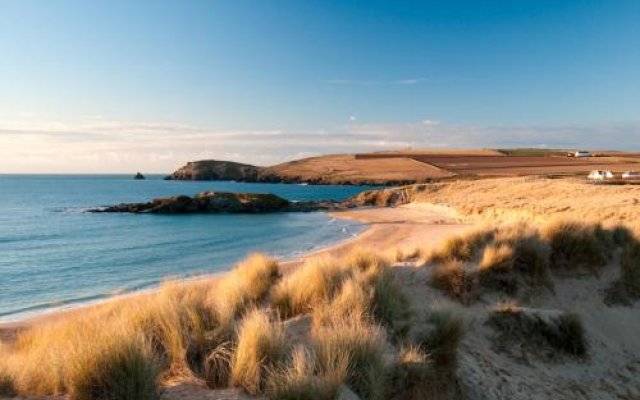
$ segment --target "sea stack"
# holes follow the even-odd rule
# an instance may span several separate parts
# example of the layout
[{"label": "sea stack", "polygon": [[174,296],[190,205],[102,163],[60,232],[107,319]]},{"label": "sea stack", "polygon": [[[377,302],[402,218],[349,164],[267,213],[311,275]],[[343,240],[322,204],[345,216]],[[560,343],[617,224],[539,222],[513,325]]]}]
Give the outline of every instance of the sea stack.
[{"label": "sea stack", "polygon": [[144,180],[146,179],[144,175],[141,173],[139,172],[138,171],[134,177],[135,180]]}]

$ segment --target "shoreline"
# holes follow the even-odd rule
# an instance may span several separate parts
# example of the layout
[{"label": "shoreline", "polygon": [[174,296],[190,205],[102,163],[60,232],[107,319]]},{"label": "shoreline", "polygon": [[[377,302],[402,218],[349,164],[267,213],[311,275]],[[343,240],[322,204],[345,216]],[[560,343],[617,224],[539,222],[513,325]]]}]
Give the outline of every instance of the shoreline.
[{"label": "shoreline", "polygon": [[[38,324],[45,323],[86,311],[113,302],[151,294],[158,290],[163,280],[146,288],[134,290],[119,294],[107,295],[98,299],[85,302],[71,303],[66,307],[52,308],[24,315],[13,320],[0,321],[0,340],[12,336],[15,331],[30,327]],[[300,255],[278,258],[278,262],[282,271],[287,273],[304,262],[306,258],[321,256],[343,246],[347,246],[373,227],[362,219],[363,229],[353,236],[345,238],[336,242],[330,243],[308,251],[299,251]],[[194,282],[204,279],[218,279],[233,269],[235,264],[227,265],[224,270],[175,279],[180,282]],[[331,213],[327,213],[328,216],[342,218]]]},{"label": "shoreline", "polygon": [[[328,215],[335,218],[356,220],[364,225],[364,229],[354,236],[302,254],[294,258],[278,259],[281,272],[287,274],[299,266],[308,258],[327,256],[332,257],[340,257],[346,255],[355,248],[374,248],[378,251],[384,251],[394,248],[423,248],[435,245],[443,236],[468,227],[468,224],[461,222],[454,210],[448,207],[425,204],[409,204],[397,207],[375,208],[364,208],[329,212]],[[154,293],[159,287],[155,287],[112,296],[89,303],[83,303],[64,309],[56,309],[12,321],[0,322],[0,339],[4,340],[11,339],[17,332],[37,325],[55,321],[70,316],[113,302]],[[205,279],[218,279],[231,269],[218,272],[179,280],[183,282],[190,282]]]}]

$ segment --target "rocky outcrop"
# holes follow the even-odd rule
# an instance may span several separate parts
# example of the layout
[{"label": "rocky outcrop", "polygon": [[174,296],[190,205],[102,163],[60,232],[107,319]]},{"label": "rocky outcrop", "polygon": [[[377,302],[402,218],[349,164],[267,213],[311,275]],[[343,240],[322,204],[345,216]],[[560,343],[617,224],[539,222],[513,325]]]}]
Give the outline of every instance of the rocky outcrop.
[{"label": "rocky outcrop", "polygon": [[144,180],[146,179],[144,175],[141,173],[139,172],[138,171],[134,177],[135,180]]},{"label": "rocky outcrop", "polygon": [[415,200],[416,196],[432,187],[434,185],[428,184],[418,184],[412,185],[365,191],[353,196],[347,200],[348,204],[353,207],[361,207],[365,206],[378,207],[391,207],[409,203]]},{"label": "rocky outcrop", "polygon": [[92,212],[118,212],[172,214],[205,213],[264,213],[282,211],[291,205],[289,201],[272,194],[255,194],[220,192],[203,192],[194,197],[190,197],[185,195],[160,198],[144,203],[125,203],[92,210]]},{"label": "rocky outcrop", "polygon": [[202,161],[190,162],[165,178],[167,180],[223,180],[246,181],[256,181],[260,168],[252,165],[233,162],[229,161],[204,160]]},{"label": "rocky outcrop", "polygon": [[208,213],[255,213],[288,212],[335,211],[352,208],[372,206],[383,207],[396,206],[411,202],[415,194],[425,190],[428,185],[414,185],[404,187],[367,191],[343,201],[313,201],[297,202],[287,200],[273,194],[214,192],[210,191],[201,193],[193,197],[183,195],[158,198],[149,202],[137,203],[125,203],[88,210],[90,212],[117,212],[140,213],[175,214]]}]

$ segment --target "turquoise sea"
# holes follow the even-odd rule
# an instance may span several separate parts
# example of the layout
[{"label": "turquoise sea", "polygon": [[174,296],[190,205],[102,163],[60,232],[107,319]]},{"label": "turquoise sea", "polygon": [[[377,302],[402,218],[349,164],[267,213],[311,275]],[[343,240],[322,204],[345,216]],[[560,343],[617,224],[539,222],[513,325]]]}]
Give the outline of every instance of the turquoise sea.
[{"label": "turquoise sea", "polygon": [[225,271],[251,251],[263,251],[279,257],[292,257],[355,235],[363,228],[354,221],[336,220],[321,212],[250,215],[202,215],[94,214],[85,212],[87,208],[124,202],[146,201],[155,197],[180,194],[192,195],[207,190],[272,193],[291,200],[343,199],[370,187],[210,182],[165,181],[158,175],[143,181],[135,181],[129,176],[98,176],[0,175],[0,321],[17,320],[31,315],[99,300],[114,295],[152,287],[165,279]]}]

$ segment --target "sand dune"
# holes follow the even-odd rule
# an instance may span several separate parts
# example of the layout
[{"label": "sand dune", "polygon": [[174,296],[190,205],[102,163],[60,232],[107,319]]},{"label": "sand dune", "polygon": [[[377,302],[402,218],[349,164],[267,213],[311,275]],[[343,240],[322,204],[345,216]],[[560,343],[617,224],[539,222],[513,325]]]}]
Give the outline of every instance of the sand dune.
[{"label": "sand dune", "polygon": [[[475,400],[530,399],[640,399],[640,319],[640,303],[629,306],[609,306],[604,302],[605,293],[620,274],[619,253],[614,252],[608,264],[598,270],[567,274],[551,274],[552,289],[533,290],[514,297],[490,291],[482,292],[474,302],[464,304],[431,284],[434,264],[420,259],[399,260],[393,264],[392,272],[408,297],[418,324],[434,312],[447,311],[462,318],[466,332],[460,346],[457,379],[459,394],[450,398]],[[353,218],[370,224],[365,232],[348,241],[302,258],[309,259],[321,256],[330,256],[341,260],[355,248],[385,254],[400,249],[408,253],[419,247],[423,256],[439,246],[445,238],[483,224],[506,224],[522,219],[538,224],[560,217],[600,220],[609,223],[632,223],[637,219],[640,188],[629,186],[591,186],[581,181],[537,178],[503,178],[475,181],[432,184],[417,194],[414,202],[399,207],[362,209],[337,212],[332,215],[339,218]],[[549,348],[530,348],[521,343],[510,344],[503,341],[489,321],[494,309],[507,300],[517,301],[527,314],[552,316],[575,311],[581,317],[587,346],[587,357],[558,354]],[[181,382],[166,388],[162,399],[237,399],[252,398],[240,389],[210,390],[193,383]],[[282,264],[285,275],[296,271],[305,260],[293,260]],[[24,327],[51,322],[52,317],[26,323]],[[298,335],[307,335],[303,329]],[[63,313],[56,318],[66,318]]]}]

